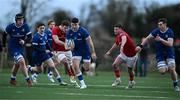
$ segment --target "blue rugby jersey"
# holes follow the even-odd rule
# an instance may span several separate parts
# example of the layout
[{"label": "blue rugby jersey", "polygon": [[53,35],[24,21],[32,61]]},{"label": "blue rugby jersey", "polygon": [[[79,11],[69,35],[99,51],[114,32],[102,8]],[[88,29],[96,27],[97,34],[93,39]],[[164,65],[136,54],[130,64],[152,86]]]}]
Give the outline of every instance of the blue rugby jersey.
[{"label": "blue rugby jersey", "polygon": [[[156,50],[157,48],[156,53],[156,57],[158,61],[160,61],[164,60],[168,58],[173,58],[174,60],[175,56],[174,49],[175,48],[167,46],[160,42],[161,41],[156,41]],[[169,38],[174,38],[174,31],[173,33],[172,29],[168,28],[165,32],[161,32],[159,28],[157,28],[153,30],[150,34],[154,37],[156,37],[158,34],[162,39],[167,40]]]},{"label": "blue rugby jersey", "polygon": [[74,40],[75,48],[73,49],[73,53],[74,52],[79,55],[80,53],[80,55],[84,54],[88,54],[86,53],[90,54],[90,48],[87,42],[86,41],[87,38],[89,38],[90,34],[85,28],[81,27],[79,27],[79,29],[75,32],[73,32],[70,28],[68,31],[66,35],[66,39],[73,39]]},{"label": "blue rugby jersey", "polygon": [[31,35],[31,33],[28,25],[25,23],[21,26],[19,27],[17,27],[15,23],[11,23],[13,24],[10,24],[7,26],[5,30],[5,34],[9,35],[10,39],[9,37],[8,46],[9,50],[12,56],[14,55],[14,52],[12,51],[17,51],[18,48],[20,50],[18,51],[22,53],[24,52],[23,45],[22,46],[19,42],[21,39],[24,40],[26,39],[28,35]]},{"label": "blue rugby jersey", "polygon": [[45,30],[45,32],[47,35],[48,42],[51,48],[52,48],[52,30],[48,28],[49,29]]},{"label": "blue rugby jersey", "polygon": [[32,44],[33,44],[33,48],[34,50],[32,51],[40,54],[41,53],[46,53],[47,48],[46,47],[48,41],[46,33],[40,34],[39,33],[35,33],[33,37]]}]

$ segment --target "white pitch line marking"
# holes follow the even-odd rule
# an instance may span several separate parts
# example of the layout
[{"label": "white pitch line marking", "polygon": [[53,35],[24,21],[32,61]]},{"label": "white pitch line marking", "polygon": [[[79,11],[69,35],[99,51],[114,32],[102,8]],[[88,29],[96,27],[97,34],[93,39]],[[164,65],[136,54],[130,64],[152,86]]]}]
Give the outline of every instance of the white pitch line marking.
[{"label": "white pitch line marking", "polygon": [[[152,86],[154,87],[148,86],[139,86],[135,85],[135,87],[140,88],[149,88],[153,89],[162,88],[170,88],[168,87],[158,87]],[[113,87],[110,85],[91,85],[87,84],[87,86],[98,87]],[[37,83],[37,85],[59,85],[59,84],[45,83]],[[124,87],[124,88],[128,86],[124,86],[122,85],[120,86],[116,86],[119,87]],[[74,84],[70,84],[68,85],[72,85]]]},{"label": "white pitch line marking", "polygon": [[[164,87],[152,87],[138,86],[133,87],[136,88],[136,87],[139,88],[145,88],[149,89],[152,88],[156,89],[161,88],[166,88]],[[110,85],[87,85],[89,88],[89,86],[96,87],[113,87]],[[45,85],[58,86],[59,84],[45,83],[39,83],[36,85]],[[162,93],[166,94],[169,92],[161,91],[152,91],[148,90],[148,92],[158,93]],[[128,86],[119,86],[117,87],[121,87],[124,88]],[[72,84],[68,84],[72,86],[74,85]]]},{"label": "white pitch line marking", "polygon": [[54,93],[57,94],[65,95],[78,96],[76,95],[83,96],[93,96],[97,97],[98,96],[103,97],[101,96],[108,97],[120,97],[133,98],[140,98],[143,99],[141,98],[150,99],[166,99],[169,97],[156,97],[146,96],[142,96],[138,95],[140,96],[136,96],[122,95],[112,95],[98,94],[86,94],[82,93],[84,94],[80,93],[64,93],[60,92],[62,93]]}]

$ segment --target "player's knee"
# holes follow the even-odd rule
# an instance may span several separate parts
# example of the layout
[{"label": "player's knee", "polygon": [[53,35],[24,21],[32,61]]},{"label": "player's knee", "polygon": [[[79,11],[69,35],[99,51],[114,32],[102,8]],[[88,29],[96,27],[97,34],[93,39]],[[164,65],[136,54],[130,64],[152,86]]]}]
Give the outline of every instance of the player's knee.
[{"label": "player's knee", "polygon": [[165,74],[167,69],[165,68],[159,68],[159,71],[162,75]]},{"label": "player's knee", "polygon": [[175,71],[175,66],[171,66],[173,67],[169,67],[169,72],[171,73]]},{"label": "player's knee", "polygon": [[112,65],[113,69],[117,69],[118,68],[116,63],[113,63]]},{"label": "player's knee", "polygon": [[44,70],[41,68],[39,68],[37,69],[38,73],[40,73]]},{"label": "player's knee", "polygon": [[18,61],[19,64],[24,64],[25,62],[24,58],[20,58]]},{"label": "player's knee", "polygon": [[50,70],[53,71],[55,70],[55,67],[53,66],[49,66]]},{"label": "player's knee", "polygon": [[63,57],[62,62],[68,64],[68,61],[65,57],[64,59]]},{"label": "player's knee", "polygon": [[129,67],[128,68],[128,72],[133,72],[133,68]]}]

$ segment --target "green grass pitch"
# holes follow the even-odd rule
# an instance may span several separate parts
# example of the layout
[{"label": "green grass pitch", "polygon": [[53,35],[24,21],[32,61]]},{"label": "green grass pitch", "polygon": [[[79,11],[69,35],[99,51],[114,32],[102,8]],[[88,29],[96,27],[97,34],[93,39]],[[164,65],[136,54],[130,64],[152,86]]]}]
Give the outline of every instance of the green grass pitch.
[{"label": "green grass pitch", "polygon": [[[174,92],[170,78],[169,74],[161,75],[157,73],[148,73],[148,77],[143,78],[141,77],[137,77],[135,78],[136,84],[134,88],[130,89],[126,89],[125,87],[127,86],[128,82],[128,77],[127,72],[122,72],[122,83],[120,86],[116,87],[111,87],[111,85],[114,79],[114,75],[112,71],[107,72],[103,71],[102,72],[98,71],[98,76],[84,76],[86,84],[87,84],[88,88],[83,90],[76,88],[72,85],[65,86],[61,86],[56,83],[57,84],[52,84],[48,81],[47,77],[48,76],[44,74],[40,74],[38,78],[38,84],[33,85],[33,87],[27,87],[22,74],[21,73],[17,75],[17,79],[18,85],[16,86],[12,86],[9,84],[10,74],[10,69],[6,69],[2,71],[4,72],[0,72],[0,99],[3,100],[36,100],[69,100],[180,100],[180,93],[176,92]],[[68,76],[63,74],[64,75],[61,75],[64,81],[69,82],[69,80]]]}]

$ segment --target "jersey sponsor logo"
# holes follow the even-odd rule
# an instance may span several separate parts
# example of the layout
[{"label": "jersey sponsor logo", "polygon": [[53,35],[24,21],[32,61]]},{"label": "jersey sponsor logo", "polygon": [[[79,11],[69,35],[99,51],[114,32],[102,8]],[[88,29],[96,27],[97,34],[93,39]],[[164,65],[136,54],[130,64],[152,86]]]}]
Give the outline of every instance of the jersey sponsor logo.
[{"label": "jersey sponsor logo", "polygon": [[81,36],[81,33],[78,33],[79,36]]},{"label": "jersey sponsor logo", "polygon": [[83,40],[81,38],[76,40],[79,40],[77,41]]},{"label": "jersey sponsor logo", "polygon": [[168,38],[168,35],[165,35],[165,38]]},{"label": "jersey sponsor logo", "polygon": [[12,29],[13,32],[15,32],[15,29]]},{"label": "jersey sponsor logo", "polygon": [[25,32],[25,29],[24,28],[20,31]]}]

